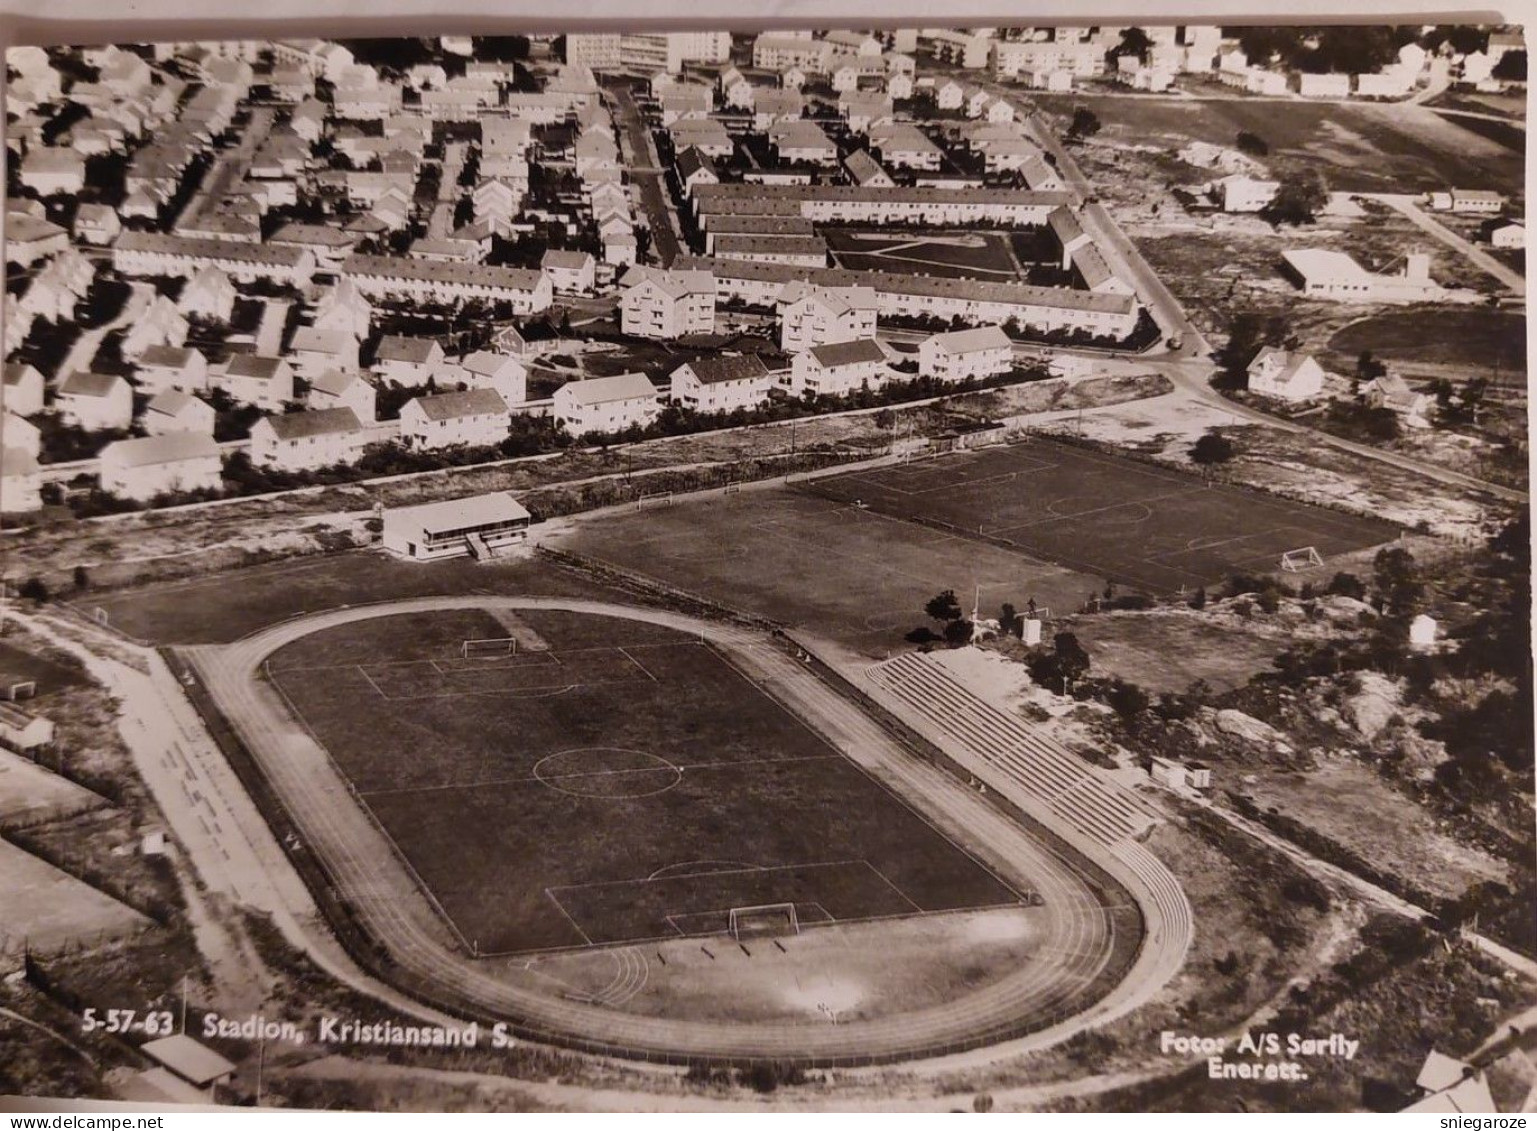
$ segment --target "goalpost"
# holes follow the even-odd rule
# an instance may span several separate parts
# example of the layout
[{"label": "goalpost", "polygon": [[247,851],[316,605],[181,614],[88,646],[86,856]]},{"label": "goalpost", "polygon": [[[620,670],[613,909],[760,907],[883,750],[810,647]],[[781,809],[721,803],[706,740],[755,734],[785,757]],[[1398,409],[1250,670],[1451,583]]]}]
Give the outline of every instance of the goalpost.
[{"label": "goalpost", "polygon": [[517,654],[517,639],[512,637],[502,638],[474,638],[462,640],[461,655],[464,659],[479,656],[501,656]]},{"label": "goalpost", "polygon": [[728,928],[731,936],[738,941],[746,937],[756,937],[799,934],[799,924],[794,902],[734,907],[729,911]]},{"label": "goalpost", "polygon": [[672,491],[643,494],[635,500],[635,509],[640,510],[653,505],[671,505],[674,500]]},{"label": "goalpost", "polygon": [[1314,546],[1310,546],[1284,552],[1281,558],[1281,569],[1288,572],[1298,572],[1322,566],[1325,562]]}]

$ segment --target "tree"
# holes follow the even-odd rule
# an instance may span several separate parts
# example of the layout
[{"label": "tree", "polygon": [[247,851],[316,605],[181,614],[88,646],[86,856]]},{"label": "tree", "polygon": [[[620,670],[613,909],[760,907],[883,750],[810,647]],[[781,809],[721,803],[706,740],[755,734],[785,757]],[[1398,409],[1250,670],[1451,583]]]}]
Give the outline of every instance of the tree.
[{"label": "tree", "polygon": [[943,622],[953,622],[962,618],[963,612],[957,597],[952,589],[946,589],[929,600],[925,606],[925,613],[932,619]]},{"label": "tree", "polygon": [[73,584],[76,591],[84,591],[89,588],[90,582],[88,570],[84,565],[77,565],[73,571]]},{"label": "tree", "polygon": [[959,647],[970,643],[974,635],[974,625],[970,621],[963,618],[947,621],[942,631],[943,637],[951,647]]},{"label": "tree", "polygon": [[1271,201],[1261,213],[1263,217],[1276,226],[1287,224],[1298,226],[1314,222],[1316,215],[1327,203],[1328,191],[1321,175],[1316,168],[1311,168],[1296,177],[1283,181]]},{"label": "tree", "polygon": [[1527,52],[1523,50],[1507,51],[1491,70],[1491,76],[1496,79],[1515,82],[1526,82],[1528,67]]},{"label": "tree", "polygon": [[1205,587],[1202,586],[1197,589],[1188,602],[1190,608],[1198,611],[1205,608],[1207,601],[1207,593]]},{"label": "tree", "polygon": [[873,414],[873,422],[877,428],[883,431],[889,431],[894,427],[896,420],[896,414],[889,408],[884,408]]},{"label": "tree", "polygon": [[1072,120],[1066,135],[1069,139],[1078,139],[1091,136],[1098,132],[1101,127],[1101,123],[1097,115],[1086,107],[1080,106],[1075,109]]},{"label": "tree", "polygon": [[1146,692],[1136,685],[1115,678],[1106,693],[1106,702],[1123,722],[1130,723],[1147,710],[1150,700]]},{"label": "tree", "polygon": [[1056,634],[1053,639],[1053,646],[1055,657],[1064,675],[1069,679],[1077,679],[1088,673],[1090,666],[1090,658],[1073,633],[1064,631]]},{"label": "tree", "polygon": [[1374,356],[1371,350],[1363,350],[1358,357],[1355,371],[1357,378],[1363,381],[1370,381],[1386,375],[1387,371],[1386,365]]},{"label": "tree", "polygon": [[1363,601],[1367,593],[1365,583],[1356,575],[1342,571],[1336,573],[1329,583],[1326,592],[1331,595],[1343,596]]},{"label": "tree", "polygon": [[1016,635],[1020,633],[1023,619],[1016,608],[1012,603],[1004,602],[1001,607],[998,619],[1000,631],[1005,634]]},{"label": "tree", "polygon": [[18,593],[21,598],[31,601],[35,604],[42,604],[49,600],[50,592],[46,583],[37,577],[30,577],[18,588]]},{"label": "tree", "polygon": [[1424,587],[1418,576],[1416,564],[1411,553],[1398,545],[1380,549],[1373,561],[1373,574],[1374,586],[1381,611],[1390,616],[1407,616],[1416,611],[1423,595]]},{"label": "tree", "polygon": [[1200,437],[1191,448],[1191,458],[1194,463],[1203,466],[1210,466],[1227,462],[1233,458],[1236,453],[1235,447],[1229,439],[1212,429]]},{"label": "tree", "polygon": [[1241,131],[1237,134],[1236,145],[1239,151],[1257,157],[1263,157],[1269,155],[1269,146],[1262,137],[1249,131]]},{"label": "tree", "polygon": [[1135,26],[1124,29],[1121,33],[1119,43],[1107,52],[1106,57],[1111,64],[1110,69],[1115,70],[1115,60],[1122,56],[1135,56],[1141,61],[1145,62],[1153,45],[1150,37],[1144,29]]}]

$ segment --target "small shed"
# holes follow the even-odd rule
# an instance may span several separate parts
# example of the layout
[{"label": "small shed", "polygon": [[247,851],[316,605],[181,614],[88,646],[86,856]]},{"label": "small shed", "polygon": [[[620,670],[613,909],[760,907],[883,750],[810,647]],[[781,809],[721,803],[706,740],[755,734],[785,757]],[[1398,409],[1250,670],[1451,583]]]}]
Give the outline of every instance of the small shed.
[{"label": "small shed", "polygon": [[234,1064],[207,1046],[182,1033],[150,1041],[141,1047],[141,1051],[181,1079],[199,1088],[210,1088],[231,1078],[236,1068]]}]

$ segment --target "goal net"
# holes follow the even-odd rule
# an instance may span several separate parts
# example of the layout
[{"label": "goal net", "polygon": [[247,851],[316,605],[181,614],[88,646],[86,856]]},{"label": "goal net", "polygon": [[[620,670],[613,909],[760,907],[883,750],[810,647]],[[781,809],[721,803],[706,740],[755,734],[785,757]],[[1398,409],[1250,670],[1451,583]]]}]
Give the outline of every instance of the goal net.
[{"label": "goal net", "polygon": [[4,698],[8,701],[16,702],[34,698],[36,694],[36,685],[35,681],[26,680],[12,683],[4,689]]},{"label": "goal net", "polygon": [[1324,562],[1322,557],[1313,546],[1284,552],[1281,558],[1281,569],[1290,572],[1297,572],[1322,566]]},{"label": "goal net", "polygon": [[517,648],[517,639],[512,637],[502,638],[481,638],[465,639],[461,646],[461,656],[467,658],[479,656],[500,656],[516,654]]},{"label": "goal net", "polygon": [[636,510],[640,510],[650,506],[669,505],[673,504],[673,493],[669,491],[643,494],[636,499],[634,505]]},{"label": "goal net", "polygon": [[740,940],[747,937],[759,937],[783,935],[794,935],[799,933],[799,923],[794,903],[773,904],[735,907],[729,911],[729,931],[733,938]]}]

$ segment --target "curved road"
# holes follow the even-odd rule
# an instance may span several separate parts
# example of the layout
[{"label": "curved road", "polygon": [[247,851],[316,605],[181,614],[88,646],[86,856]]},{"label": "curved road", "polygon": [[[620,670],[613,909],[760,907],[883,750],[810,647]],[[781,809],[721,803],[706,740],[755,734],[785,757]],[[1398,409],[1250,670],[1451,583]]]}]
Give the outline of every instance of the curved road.
[{"label": "curved road", "polygon": [[[312,849],[320,853],[368,928],[410,975],[438,988],[440,997],[484,1014],[503,1016],[534,1036],[647,1059],[781,1058],[837,1064],[941,1056],[997,1040],[988,1052],[999,1056],[1054,1043],[1100,1019],[1125,1012],[1161,988],[1162,980],[1127,977],[1099,1002],[1081,1001],[1081,990],[1103,970],[1112,946],[1109,921],[1081,875],[959,782],[909,756],[885,731],[757,632],[656,610],[579,600],[466,596],[417,599],[320,613],[274,626],[228,646],[187,649],[187,655],[290,809]],[[292,717],[261,674],[261,664],[277,648],[320,629],[402,612],[473,607],[554,609],[643,620],[710,639],[749,677],[806,717],[848,756],[907,796],[922,796],[929,817],[979,848],[1003,870],[1041,893],[1049,912],[1039,960],[964,998],[909,1013],[841,1023],[739,1023],[647,1017],[556,997],[526,972],[475,961],[457,946],[318,743]],[[1031,1018],[1052,1019],[1050,1026],[1020,1037]],[[1135,969],[1145,971],[1159,956],[1141,953]]]}]

